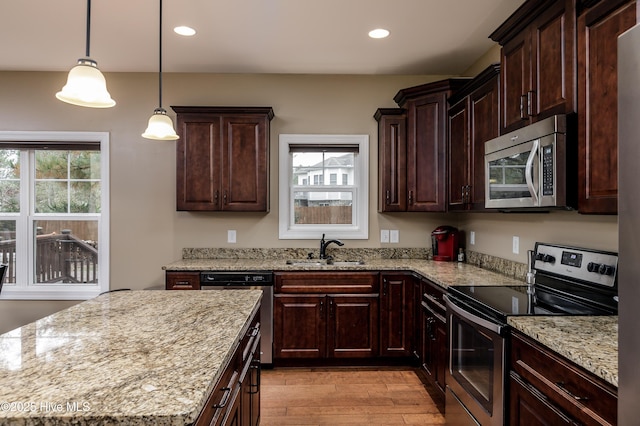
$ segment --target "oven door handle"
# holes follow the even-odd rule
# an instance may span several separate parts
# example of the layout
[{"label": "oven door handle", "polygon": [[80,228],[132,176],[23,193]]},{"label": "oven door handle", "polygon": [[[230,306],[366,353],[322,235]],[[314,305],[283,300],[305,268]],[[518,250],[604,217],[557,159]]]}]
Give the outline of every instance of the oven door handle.
[{"label": "oven door handle", "polygon": [[501,336],[505,328],[505,325],[498,324],[480,317],[458,306],[455,301],[450,298],[446,293],[444,296],[448,309],[449,309],[458,316],[477,325],[489,330]]},{"label": "oven door handle", "polygon": [[525,179],[528,189],[531,194],[534,206],[539,206],[538,194],[534,185],[533,178],[533,165],[535,157],[539,150],[540,142],[541,140],[537,139],[533,141],[533,146],[531,150],[530,154],[526,162],[525,171]]}]

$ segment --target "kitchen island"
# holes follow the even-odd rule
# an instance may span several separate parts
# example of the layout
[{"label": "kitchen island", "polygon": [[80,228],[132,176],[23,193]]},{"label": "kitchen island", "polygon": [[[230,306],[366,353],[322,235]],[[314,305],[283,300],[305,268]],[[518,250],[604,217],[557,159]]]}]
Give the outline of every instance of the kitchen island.
[{"label": "kitchen island", "polygon": [[259,310],[262,292],[258,290],[230,290],[215,292],[119,291],[99,296],[0,336],[0,424],[23,425],[99,425],[125,424],[130,425],[183,425],[195,422],[249,326],[249,322]]}]

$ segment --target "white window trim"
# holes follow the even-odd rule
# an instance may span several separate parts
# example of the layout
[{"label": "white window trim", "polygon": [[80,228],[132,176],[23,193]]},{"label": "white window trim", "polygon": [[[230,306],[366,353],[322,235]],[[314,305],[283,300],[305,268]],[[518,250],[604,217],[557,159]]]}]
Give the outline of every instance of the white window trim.
[{"label": "white window trim", "polygon": [[[369,193],[369,135],[287,134],[279,134],[279,239],[319,239],[324,232],[328,238],[353,239],[368,239]],[[357,172],[354,176],[354,213],[355,225],[336,224],[332,225],[293,225],[293,210],[291,180],[292,173],[289,148],[290,144],[303,145],[332,145],[357,144],[359,148],[355,166]],[[330,190],[328,186],[326,190]]]},{"label": "white window trim", "polygon": [[[84,300],[92,298],[109,289],[109,272],[110,268],[109,259],[110,246],[109,239],[109,193],[109,132],[77,132],[55,131],[0,131],[0,141],[36,141],[40,142],[53,141],[84,142],[99,142],[101,154],[101,210],[99,222],[100,247],[98,252],[99,276],[97,284],[36,284],[24,282],[19,282],[15,284],[4,284],[0,296],[0,300]],[[21,269],[20,273],[23,278],[31,277],[28,268],[32,267],[31,262],[22,261],[16,267]],[[17,254],[22,259],[28,259],[27,246],[24,242],[17,241]],[[32,230],[29,230],[29,238],[33,238]]]}]

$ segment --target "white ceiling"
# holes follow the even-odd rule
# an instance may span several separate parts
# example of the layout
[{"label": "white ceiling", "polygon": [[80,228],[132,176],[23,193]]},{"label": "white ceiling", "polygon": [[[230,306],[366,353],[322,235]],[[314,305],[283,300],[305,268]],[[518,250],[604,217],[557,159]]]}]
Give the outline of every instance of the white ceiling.
[{"label": "white ceiling", "polygon": [[[460,74],[494,44],[488,37],[524,0],[164,0],[163,47],[163,72],[245,73],[380,74],[426,74],[443,75]],[[0,11],[0,70],[34,71],[39,70],[67,71],[85,54],[86,0],[2,0]],[[158,70],[158,0],[92,0],[90,54],[103,72],[145,72]],[[171,30],[178,25],[189,25],[198,31],[193,38],[178,36]],[[368,31],[380,27],[391,30],[388,39],[374,40],[367,36]]]}]

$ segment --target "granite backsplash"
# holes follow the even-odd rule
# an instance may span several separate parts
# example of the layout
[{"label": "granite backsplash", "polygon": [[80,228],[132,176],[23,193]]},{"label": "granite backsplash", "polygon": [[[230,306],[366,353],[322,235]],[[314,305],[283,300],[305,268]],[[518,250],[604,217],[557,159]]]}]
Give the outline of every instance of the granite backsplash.
[{"label": "granite backsplash", "polygon": [[[299,259],[306,259],[311,253],[315,259],[318,254],[318,248],[206,248],[184,248],[182,252],[182,259],[243,259],[266,260]],[[420,259],[431,260],[431,248],[342,248],[329,247],[328,252],[335,260],[342,261],[380,259]],[[526,275],[527,264],[517,262],[485,254],[466,250],[466,259],[467,263],[517,279],[524,279]]]}]

